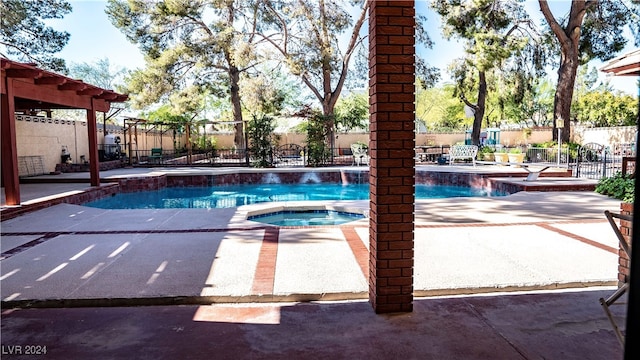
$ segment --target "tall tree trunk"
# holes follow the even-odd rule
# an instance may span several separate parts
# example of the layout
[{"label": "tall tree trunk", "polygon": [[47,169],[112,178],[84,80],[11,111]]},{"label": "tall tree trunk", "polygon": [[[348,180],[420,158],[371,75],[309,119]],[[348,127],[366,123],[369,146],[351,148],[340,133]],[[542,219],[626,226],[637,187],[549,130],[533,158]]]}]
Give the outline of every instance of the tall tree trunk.
[{"label": "tall tree trunk", "polygon": [[[234,127],[234,146],[238,149],[246,149],[248,144],[245,144],[244,127],[240,94],[240,71],[234,64],[234,60],[232,54],[231,54],[233,50],[227,47],[224,50],[225,59],[227,63],[230,85],[230,93],[231,97],[233,121],[235,122]],[[232,28],[235,21],[235,1],[227,1],[226,6],[227,14],[226,25],[230,28]],[[230,37],[228,40],[230,46],[232,40]]]},{"label": "tall tree trunk", "polygon": [[479,71],[478,77],[479,81],[478,94],[478,101],[474,110],[474,120],[472,130],[472,144],[478,146],[480,145],[480,137],[482,122],[484,116],[487,93],[486,75],[484,71]]},{"label": "tall tree trunk", "polygon": [[[562,120],[563,128],[560,130],[562,142],[567,143],[570,137],[570,116],[572,99],[574,91],[575,80],[579,63],[577,51],[569,51],[569,54],[563,52],[561,59],[561,63],[558,72],[558,81],[554,98],[554,110],[553,123],[554,129],[558,129],[558,120]],[[557,140],[558,131],[553,131],[553,139]]]},{"label": "tall tree trunk", "polygon": [[237,67],[231,66],[229,70],[229,74],[231,86],[231,97],[233,118],[235,123],[234,128],[235,132],[234,143],[237,149],[245,149],[246,147],[244,135],[244,127],[241,104],[239,83],[240,79],[240,72]]},{"label": "tall tree trunk", "polygon": [[325,124],[327,130],[328,138],[328,143],[329,147],[333,150],[335,146],[335,119],[334,117],[335,101],[331,101],[332,97],[331,93],[325,94],[325,98],[323,100],[323,114],[325,118],[326,123]]},{"label": "tall tree trunk", "polygon": [[582,23],[587,10],[591,7],[597,4],[599,0],[594,0],[572,1],[571,7],[566,27],[562,27],[553,16],[546,0],[539,0],[540,8],[546,20],[557,39],[560,45],[561,55],[560,66],[558,72],[558,80],[554,100],[553,139],[557,141],[557,120],[562,118],[564,127],[561,133],[561,139],[565,142],[570,141],[570,117],[572,100],[577,70],[579,63],[579,45]]},{"label": "tall tree trunk", "polygon": [[478,76],[479,85],[478,88],[478,100],[476,104],[473,104],[467,100],[463,93],[461,96],[461,100],[469,107],[474,110],[474,119],[472,127],[471,140],[473,145],[480,146],[480,137],[482,122],[484,116],[486,103],[487,92],[486,73],[483,71],[479,71]]}]

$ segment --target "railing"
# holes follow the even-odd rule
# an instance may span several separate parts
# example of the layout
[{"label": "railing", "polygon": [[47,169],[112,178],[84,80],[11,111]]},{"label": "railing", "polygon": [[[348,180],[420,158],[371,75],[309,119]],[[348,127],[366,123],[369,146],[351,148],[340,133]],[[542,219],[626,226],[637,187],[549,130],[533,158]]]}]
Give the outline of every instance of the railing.
[{"label": "railing", "polygon": [[[223,154],[218,155],[211,151],[195,151],[189,156],[186,151],[178,151],[167,149],[163,149],[159,154],[150,149],[144,150],[134,150],[129,154],[123,154],[123,159],[131,165],[140,166],[183,166],[189,164],[200,166],[209,166],[213,164],[214,156],[227,156],[232,159],[231,155]],[[241,163],[245,160],[239,156],[234,156],[233,163]]]},{"label": "railing", "polygon": [[[617,172],[623,170],[623,159],[629,159],[629,146],[623,145],[615,147],[616,151],[612,152],[607,148],[587,144],[577,151],[566,148],[561,149],[559,157],[557,148],[526,148],[524,162],[544,164],[570,168],[575,176],[596,179],[606,176],[612,176]],[[194,151],[190,158],[185,151],[178,151],[163,149],[160,157],[153,157],[150,150],[134,150],[131,154],[121,153],[120,157],[131,165],[140,166],[184,166],[190,164],[194,166],[201,166],[222,167],[253,166],[256,161],[245,149],[219,149],[208,151]],[[300,167],[309,166],[308,151],[307,147],[286,145],[274,148],[271,166],[278,167]],[[355,161],[351,148],[335,148],[317,166],[343,166],[360,165]],[[448,153],[448,146],[416,147],[416,163],[423,163],[436,162],[441,155]]]},{"label": "railing", "polygon": [[558,148],[537,148],[533,147],[531,148],[527,148],[526,151],[525,162],[535,163],[554,164],[560,167],[569,167],[571,163],[575,161],[575,155],[571,153],[570,149],[565,147],[560,149],[558,152]]},{"label": "railing", "polygon": [[[209,151],[193,151],[190,163],[186,152],[163,149],[160,157],[152,156],[152,149],[134,150],[129,154],[124,153],[120,156],[131,165],[138,166],[183,166],[189,164],[196,166],[222,167],[227,166],[252,166],[257,160],[244,149],[217,149]],[[270,164],[275,167],[298,167],[309,166],[308,157],[308,149],[303,146],[280,146],[274,149]],[[335,148],[326,158],[321,160],[319,166],[341,166],[354,164],[354,159],[350,148]]]},{"label": "railing", "polygon": [[[576,177],[595,179],[600,179],[604,177],[610,177],[614,175],[618,172],[628,172],[628,162],[634,152],[635,147],[630,144],[617,144],[612,146],[613,150],[600,144],[592,143],[582,145],[579,149],[574,172]],[[635,163],[632,165],[635,167]]]}]

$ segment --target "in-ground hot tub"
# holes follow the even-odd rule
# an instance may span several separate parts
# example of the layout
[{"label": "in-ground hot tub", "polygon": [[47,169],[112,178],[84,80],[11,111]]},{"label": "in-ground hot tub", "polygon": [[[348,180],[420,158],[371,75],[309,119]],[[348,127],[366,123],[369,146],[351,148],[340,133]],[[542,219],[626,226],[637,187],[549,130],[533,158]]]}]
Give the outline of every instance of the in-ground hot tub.
[{"label": "in-ground hot tub", "polygon": [[259,211],[255,211],[247,213],[247,220],[278,226],[325,226],[340,225],[367,218],[365,210],[338,208],[321,206],[317,207],[294,207],[286,206],[284,207],[266,208]]}]

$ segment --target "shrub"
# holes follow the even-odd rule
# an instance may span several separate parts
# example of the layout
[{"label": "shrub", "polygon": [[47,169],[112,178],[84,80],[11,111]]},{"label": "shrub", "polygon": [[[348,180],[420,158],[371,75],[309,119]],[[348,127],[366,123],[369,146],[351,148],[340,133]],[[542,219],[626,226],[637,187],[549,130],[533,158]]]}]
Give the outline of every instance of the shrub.
[{"label": "shrub", "polygon": [[273,147],[277,140],[274,134],[275,126],[272,118],[266,115],[258,116],[254,114],[248,123],[247,134],[249,141],[248,149],[254,159],[253,166],[258,167],[272,167]]},{"label": "shrub", "polygon": [[313,167],[317,167],[323,165],[331,157],[330,147],[328,143],[331,125],[333,122],[333,118],[319,114],[315,114],[310,118],[308,119],[307,128],[307,138],[308,164]]},{"label": "shrub", "polygon": [[624,175],[618,171],[614,176],[600,179],[596,187],[595,191],[601,194],[609,196],[620,200],[629,203],[634,203],[634,189],[635,182],[633,177],[628,175]]}]

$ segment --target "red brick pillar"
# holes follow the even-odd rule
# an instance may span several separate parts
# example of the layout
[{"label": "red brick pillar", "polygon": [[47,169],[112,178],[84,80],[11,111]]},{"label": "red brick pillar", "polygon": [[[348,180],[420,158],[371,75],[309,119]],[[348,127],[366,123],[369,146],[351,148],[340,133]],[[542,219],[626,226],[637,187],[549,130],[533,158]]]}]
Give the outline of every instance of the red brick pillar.
[{"label": "red brick pillar", "polygon": [[414,155],[415,137],[414,131],[415,101],[415,12],[414,1],[369,1],[369,10],[370,138],[371,167],[370,172],[370,233],[369,298],[376,313],[408,312],[413,311],[414,203],[415,165]]},{"label": "red brick pillar", "polygon": [[[619,243],[618,255],[619,253],[618,278],[618,284],[619,288],[623,284],[629,282],[630,266],[630,262],[629,258],[624,250],[623,250],[621,245]],[[624,220],[620,220],[620,230],[626,242],[628,247],[631,247],[631,236],[632,232],[631,226],[631,222]],[[633,215],[634,204],[630,203],[621,203],[621,209],[620,214],[627,215]]]}]

